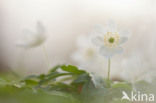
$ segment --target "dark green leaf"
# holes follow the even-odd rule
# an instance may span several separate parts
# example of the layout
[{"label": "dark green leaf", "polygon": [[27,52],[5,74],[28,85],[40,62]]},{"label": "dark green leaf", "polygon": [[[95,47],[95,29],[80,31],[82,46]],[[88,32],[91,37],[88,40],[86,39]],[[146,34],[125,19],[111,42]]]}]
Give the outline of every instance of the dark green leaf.
[{"label": "dark green leaf", "polygon": [[27,83],[25,84],[29,86],[33,86],[38,85],[38,82],[34,80],[29,79],[28,81],[28,79],[23,82]]},{"label": "dark green leaf", "polygon": [[65,66],[67,65],[63,65],[62,67],[61,65],[61,69],[64,71],[69,72],[76,74],[78,74],[87,73],[83,70],[79,70],[76,66],[71,65]]},{"label": "dark green leaf", "polygon": [[39,83],[39,85],[40,85],[47,82],[52,80],[56,78],[61,76],[72,75],[72,73],[60,73],[55,72],[51,73],[51,75],[49,74],[46,79],[41,80]]},{"label": "dark green leaf", "polygon": [[80,75],[71,83],[74,84],[78,84],[87,82],[91,79],[90,78],[88,74],[85,73]]},{"label": "dark green leaf", "polygon": [[51,69],[50,69],[49,73],[54,72],[61,67],[61,65],[57,65],[55,66]]}]

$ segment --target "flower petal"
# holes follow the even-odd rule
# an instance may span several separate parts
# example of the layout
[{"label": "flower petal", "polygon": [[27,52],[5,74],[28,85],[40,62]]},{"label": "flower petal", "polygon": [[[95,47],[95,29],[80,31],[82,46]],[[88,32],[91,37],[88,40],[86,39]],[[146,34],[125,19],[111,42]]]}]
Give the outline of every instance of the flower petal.
[{"label": "flower petal", "polygon": [[116,32],[116,28],[117,30],[115,22],[113,20],[109,20],[106,25],[107,25],[106,29],[107,27],[107,32]]},{"label": "flower petal", "polygon": [[34,32],[29,30],[25,30],[24,29],[23,34],[21,38],[17,43],[16,45],[20,47],[29,48],[36,47],[40,45],[44,42],[46,38],[44,34],[45,30],[44,27],[41,22],[38,22],[36,28],[36,32]]},{"label": "flower petal", "polygon": [[96,26],[95,24],[94,31],[96,33],[104,34],[106,32],[106,28],[102,25],[101,24],[97,24]]},{"label": "flower petal", "polygon": [[43,24],[41,23],[43,22],[38,21],[36,27],[37,32],[36,30],[37,34],[43,35],[45,32],[45,28]]},{"label": "flower petal", "polygon": [[121,37],[119,41],[119,44],[121,44],[125,43],[128,39],[127,37]]},{"label": "flower petal", "polygon": [[104,57],[109,58],[113,56],[112,50],[111,49],[104,46],[103,45],[100,49],[100,51],[99,51],[101,55],[106,56]]},{"label": "flower petal", "polygon": [[123,35],[123,37],[127,37],[127,38],[131,36],[131,33],[127,30],[119,30],[119,34],[122,38]]},{"label": "flower petal", "polygon": [[121,47],[117,47],[113,49],[113,52],[118,54],[123,52],[123,48]]},{"label": "flower petal", "polygon": [[94,38],[93,37],[92,41],[95,45],[100,46],[102,46],[104,43],[104,39],[103,41],[102,37],[98,36]]}]

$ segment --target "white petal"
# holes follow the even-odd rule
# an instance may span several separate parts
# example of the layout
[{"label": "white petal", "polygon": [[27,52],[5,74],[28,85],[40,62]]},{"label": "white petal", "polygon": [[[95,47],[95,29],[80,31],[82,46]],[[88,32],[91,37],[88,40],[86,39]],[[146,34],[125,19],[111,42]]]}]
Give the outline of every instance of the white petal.
[{"label": "white petal", "polygon": [[127,37],[121,37],[119,41],[119,44],[121,44],[125,43],[128,39]]},{"label": "white petal", "polygon": [[27,43],[20,40],[21,41],[17,41],[16,46],[25,48],[29,48],[29,45]]},{"label": "white petal", "polygon": [[127,38],[131,36],[131,33],[127,30],[121,30],[120,29],[119,34],[122,38],[123,35],[123,37],[127,37]]},{"label": "white petal", "polygon": [[108,58],[109,58],[113,56],[112,50],[111,49],[104,46],[103,45],[100,49],[100,54]]},{"label": "white petal", "polygon": [[40,21],[38,21],[36,26],[37,32],[36,30],[37,34],[42,34],[42,36],[45,32],[45,27],[43,25]]},{"label": "white petal", "polygon": [[104,43],[104,39],[103,41],[102,37],[98,36],[94,38],[93,37],[92,41],[95,45],[100,46],[102,46]]},{"label": "white petal", "polygon": [[38,22],[37,25],[36,32],[33,32],[29,30],[24,30],[21,38],[16,44],[17,46],[27,48],[35,47],[40,45],[44,42],[46,38],[45,39],[45,35],[43,35],[44,33],[44,28],[42,24],[43,23]]},{"label": "white petal", "polygon": [[106,27],[108,32],[116,32],[117,27],[114,21],[113,20],[109,20],[106,25],[108,26]]},{"label": "white petal", "polygon": [[96,26],[95,24],[94,31],[96,33],[104,34],[106,32],[106,28],[102,25],[101,24],[97,24]]},{"label": "white petal", "polygon": [[113,52],[116,53],[122,53],[123,52],[123,48],[121,47],[117,47],[113,49]]},{"label": "white petal", "polygon": [[35,36],[33,32],[28,30],[24,30],[20,40],[17,41],[16,45],[22,47],[29,47],[30,45],[34,40],[34,36]]}]

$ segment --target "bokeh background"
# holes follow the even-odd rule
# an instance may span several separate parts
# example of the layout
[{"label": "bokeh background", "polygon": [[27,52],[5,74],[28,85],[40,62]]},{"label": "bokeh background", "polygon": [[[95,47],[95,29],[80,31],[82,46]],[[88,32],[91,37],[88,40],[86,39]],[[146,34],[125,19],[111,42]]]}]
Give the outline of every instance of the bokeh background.
[{"label": "bokeh background", "polygon": [[[88,34],[93,29],[94,25],[99,24],[105,24],[108,19],[112,19],[119,24],[120,27],[126,28],[131,31],[131,36],[128,41],[124,46],[125,51],[122,55],[118,55],[113,58],[112,68],[113,66],[112,72],[121,72],[116,68],[122,68],[123,66],[120,60],[124,60],[133,56],[139,55],[141,58],[141,63],[138,65],[147,64],[144,67],[148,68],[149,71],[155,73],[156,65],[155,63],[156,59],[155,53],[156,53],[156,0],[0,0],[0,70],[12,69],[17,72],[26,74],[47,72],[49,68],[47,68],[44,55],[40,47],[34,48],[27,50],[17,47],[16,44],[17,40],[19,39],[23,29],[28,28],[34,28],[37,20],[42,21],[46,29],[46,35],[47,39],[44,45],[45,45],[51,66],[58,64],[64,64],[64,63],[77,65],[77,63],[72,60],[71,56],[77,49],[76,41],[79,36],[83,34]],[[134,62],[125,65],[131,69],[132,64],[136,65],[139,63],[134,61]],[[96,72],[103,73],[100,69],[95,69]]]}]

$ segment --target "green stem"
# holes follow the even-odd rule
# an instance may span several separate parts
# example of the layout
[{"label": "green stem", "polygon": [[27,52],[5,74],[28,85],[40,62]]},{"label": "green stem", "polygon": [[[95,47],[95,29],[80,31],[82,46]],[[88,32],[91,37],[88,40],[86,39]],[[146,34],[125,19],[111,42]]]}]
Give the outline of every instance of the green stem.
[{"label": "green stem", "polygon": [[109,57],[108,62],[108,77],[107,78],[109,82],[110,80],[110,73],[111,63],[111,59]]}]

